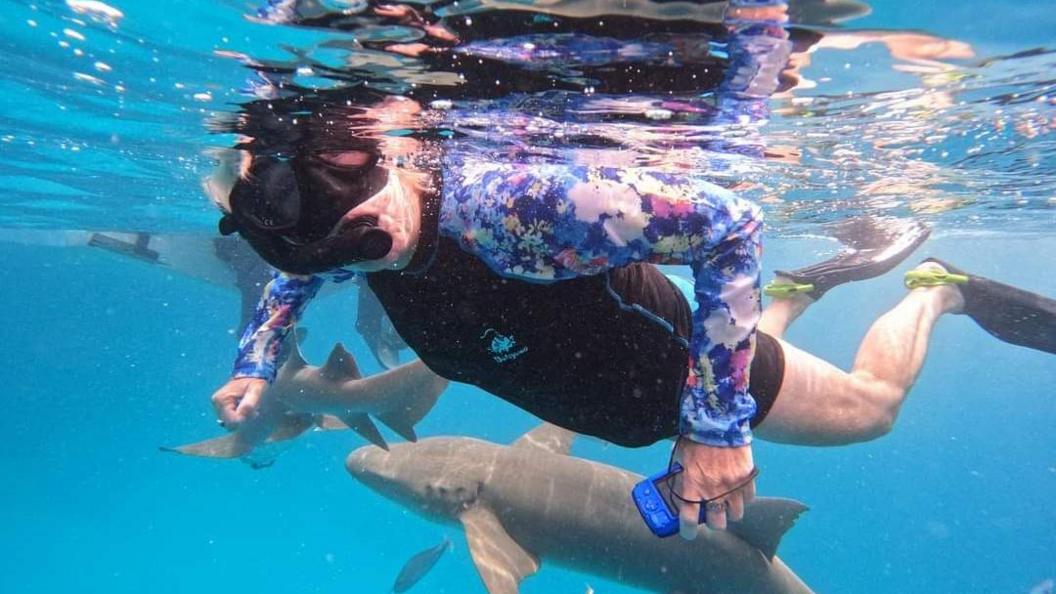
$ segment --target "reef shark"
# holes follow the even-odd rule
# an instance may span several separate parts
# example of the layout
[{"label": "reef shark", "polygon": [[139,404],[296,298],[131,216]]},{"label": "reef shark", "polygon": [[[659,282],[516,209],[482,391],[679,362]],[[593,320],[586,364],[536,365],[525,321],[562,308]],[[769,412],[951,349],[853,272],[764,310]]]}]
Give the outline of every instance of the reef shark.
[{"label": "reef shark", "polygon": [[288,358],[279,370],[275,382],[267,389],[256,417],[228,435],[177,447],[163,447],[162,450],[193,456],[215,458],[242,458],[254,467],[269,466],[273,461],[277,444],[292,440],[310,429],[351,429],[380,448],[389,448],[388,444],[372,420],[376,418],[405,439],[417,441],[414,425],[430,411],[447,383],[417,361],[363,379],[353,357],[340,343],[335,346],[322,367],[308,365],[296,344],[297,340],[290,338],[294,345]]},{"label": "reef shark", "polygon": [[689,542],[677,538],[659,539],[646,528],[631,499],[631,489],[642,477],[615,467],[569,456],[573,433],[545,424],[507,447],[471,438],[440,437],[393,445],[388,451],[370,446],[353,451],[346,460],[347,471],[369,488],[433,520],[462,524],[475,565],[489,594],[517,594],[521,580],[537,572],[543,560],[648,590],[667,594],[760,593],[806,594],[810,589],[774,554],[781,538],[806,507],[797,501],[759,497],[747,507],[744,520],[730,525],[729,531],[714,531],[701,526],[696,539]]}]

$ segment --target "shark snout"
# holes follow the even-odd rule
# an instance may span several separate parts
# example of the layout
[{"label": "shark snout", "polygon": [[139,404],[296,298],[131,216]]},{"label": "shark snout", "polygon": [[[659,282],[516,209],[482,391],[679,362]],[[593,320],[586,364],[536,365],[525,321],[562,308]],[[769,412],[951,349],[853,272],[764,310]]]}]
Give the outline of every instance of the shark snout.
[{"label": "shark snout", "polygon": [[483,474],[482,467],[475,463],[472,451],[454,447],[458,442],[446,439],[432,438],[416,443],[405,443],[392,444],[389,451],[373,446],[362,447],[350,453],[346,460],[346,468],[351,475],[369,489],[427,515],[452,516],[470,504],[479,494],[479,475]]},{"label": "shark snout", "polygon": [[346,468],[351,475],[360,481],[378,475],[385,461],[388,457],[388,452],[376,446],[366,446],[357,449],[351,452],[346,459]]}]

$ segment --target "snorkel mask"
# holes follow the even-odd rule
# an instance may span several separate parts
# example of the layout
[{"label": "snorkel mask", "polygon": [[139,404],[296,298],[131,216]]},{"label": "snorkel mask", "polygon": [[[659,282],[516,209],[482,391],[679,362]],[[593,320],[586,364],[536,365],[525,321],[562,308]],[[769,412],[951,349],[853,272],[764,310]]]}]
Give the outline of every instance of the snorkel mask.
[{"label": "snorkel mask", "polygon": [[282,271],[297,274],[315,274],[359,262],[384,258],[392,247],[392,236],[379,228],[374,217],[346,218],[347,213],[382,190],[388,182],[388,169],[377,166],[378,156],[375,152],[361,151],[300,152],[287,159],[277,156],[254,156],[247,174],[236,183],[230,194],[230,212],[220,220],[219,229],[223,236],[238,232],[265,261]]}]

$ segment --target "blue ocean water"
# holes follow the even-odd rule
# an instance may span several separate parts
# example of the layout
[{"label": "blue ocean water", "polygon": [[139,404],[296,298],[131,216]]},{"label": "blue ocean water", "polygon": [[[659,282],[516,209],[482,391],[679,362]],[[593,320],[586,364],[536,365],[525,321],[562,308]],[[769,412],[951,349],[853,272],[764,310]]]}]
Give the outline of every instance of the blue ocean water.
[{"label": "blue ocean water", "polygon": [[[242,2],[126,2],[120,26],[76,22],[65,3],[4,1],[0,19],[3,35],[0,166],[0,223],[9,230],[43,232],[0,242],[4,296],[9,312],[0,354],[0,384],[10,386],[0,430],[5,439],[0,496],[0,592],[386,592],[407,557],[449,535],[456,546],[414,592],[483,592],[459,528],[434,525],[354,483],[342,467],[346,453],[364,442],[349,433],[309,434],[266,469],[167,455],[156,449],[218,434],[207,398],[229,373],[239,306],[235,292],[100,250],[48,245],[61,229],[212,232],[216,216],[196,186],[208,163],[199,153],[226,140],[204,131],[212,113],[233,109],[247,72],[210,52],[226,46],[280,59],[279,43],[308,44],[321,33],[247,23]],[[929,360],[891,435],[865,445],[826,449],[757,444],[761,494],[797,498],[812,507],[781,544],[781,557],[817,592],[1023,592],[1056,573],[1056,457],[1051,438],[1055,417],[1056,359],[999,342],[963,318],[950,316],[938,323]],[[1053,109],[1042,127],[1012,154],[994,156],[987,166],[943,180],[952,196],[976,190],[988,208],[921,209],[936,231],[919,253],[946,257],[976,273],[1056,296],[1056,238],[1053,234]],[[1056,46],[1056,20],[1045,1],[1000,5],[975,0],[955,3],[874,2],[872,14],[844,25],[854,29],[913,29],[970,42],[979,59]],[[790,342],[846,367],[868,325],[904,294],[898,279],[909,263],[877,280],[840,287],[811,309],[791,330]],[[536,424],[532,417],[478,390],[453,385],[418,429],[421,435],[460,434],[506,444]],[[819,51],[807,73],[835,98],[849,89],[925,86],[910,74],[889,70],[876,46],[853,52]],[[775,234],[766,242],[766,270],[797,267],[833,253],[837,246],[811,234],[810,221],[839,215],[819,206],[820,216],[799,217],[767,202]],[[352,329],[354,291],[320,300],[306,318],[308,359],[319,362],[335,341],[345,341],[367,373],[379,370]],[[521,588],[525,593],[634,591],[620,584],[546,565]],[[633,451],[582,439],[573,453],[646,474],[666,461],[666,444]],[[1020,199],[1005,197],[993,179],[1004,156],[1012,167],[1033,155],[1039,165],[1016,170],[1016,183],[1039,188]],[[980,119],[936,145],[953,153],[994,122]],[[788,119],[775,122],[776,136],[793,128]],[[796,221],[796,233],[781,233],[784,221]],[[74,56],[79,42],[95,55]],[[63,32],[83,30],[84,43]],[[105,82],[73,78],[74,71]],[[1001,82],[1015,84],[1016,70]]]}]

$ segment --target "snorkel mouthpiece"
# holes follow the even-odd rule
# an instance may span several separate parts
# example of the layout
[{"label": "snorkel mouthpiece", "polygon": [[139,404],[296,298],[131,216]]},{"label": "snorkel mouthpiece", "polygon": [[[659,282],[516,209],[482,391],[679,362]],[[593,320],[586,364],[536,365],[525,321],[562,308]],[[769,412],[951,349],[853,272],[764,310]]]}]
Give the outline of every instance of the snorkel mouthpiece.
[{"label": "snorkel mouthpiece", "polygon": [[377,218],[373,216],[363,216],[352,220],[344,233],[348,235],[350,244],[354,246],[354,250],[360,261],[377,260],[385,257],[392,248],[393,241],[389,233],[379,228]]},{"label": "snorkel mouthpiece", "polygon": [[377,226],[377,218],[370,216],[365,216],[349,221],[343,229],[323,239],[301,245],[291,244],[280,236],[263,232],[258,229],[239,227],[238,232],[266,262],[281,271],[292,274],[307,275],[323,273],[360,262],[384,258],[391,250],[393,239],[388,233]]}]

